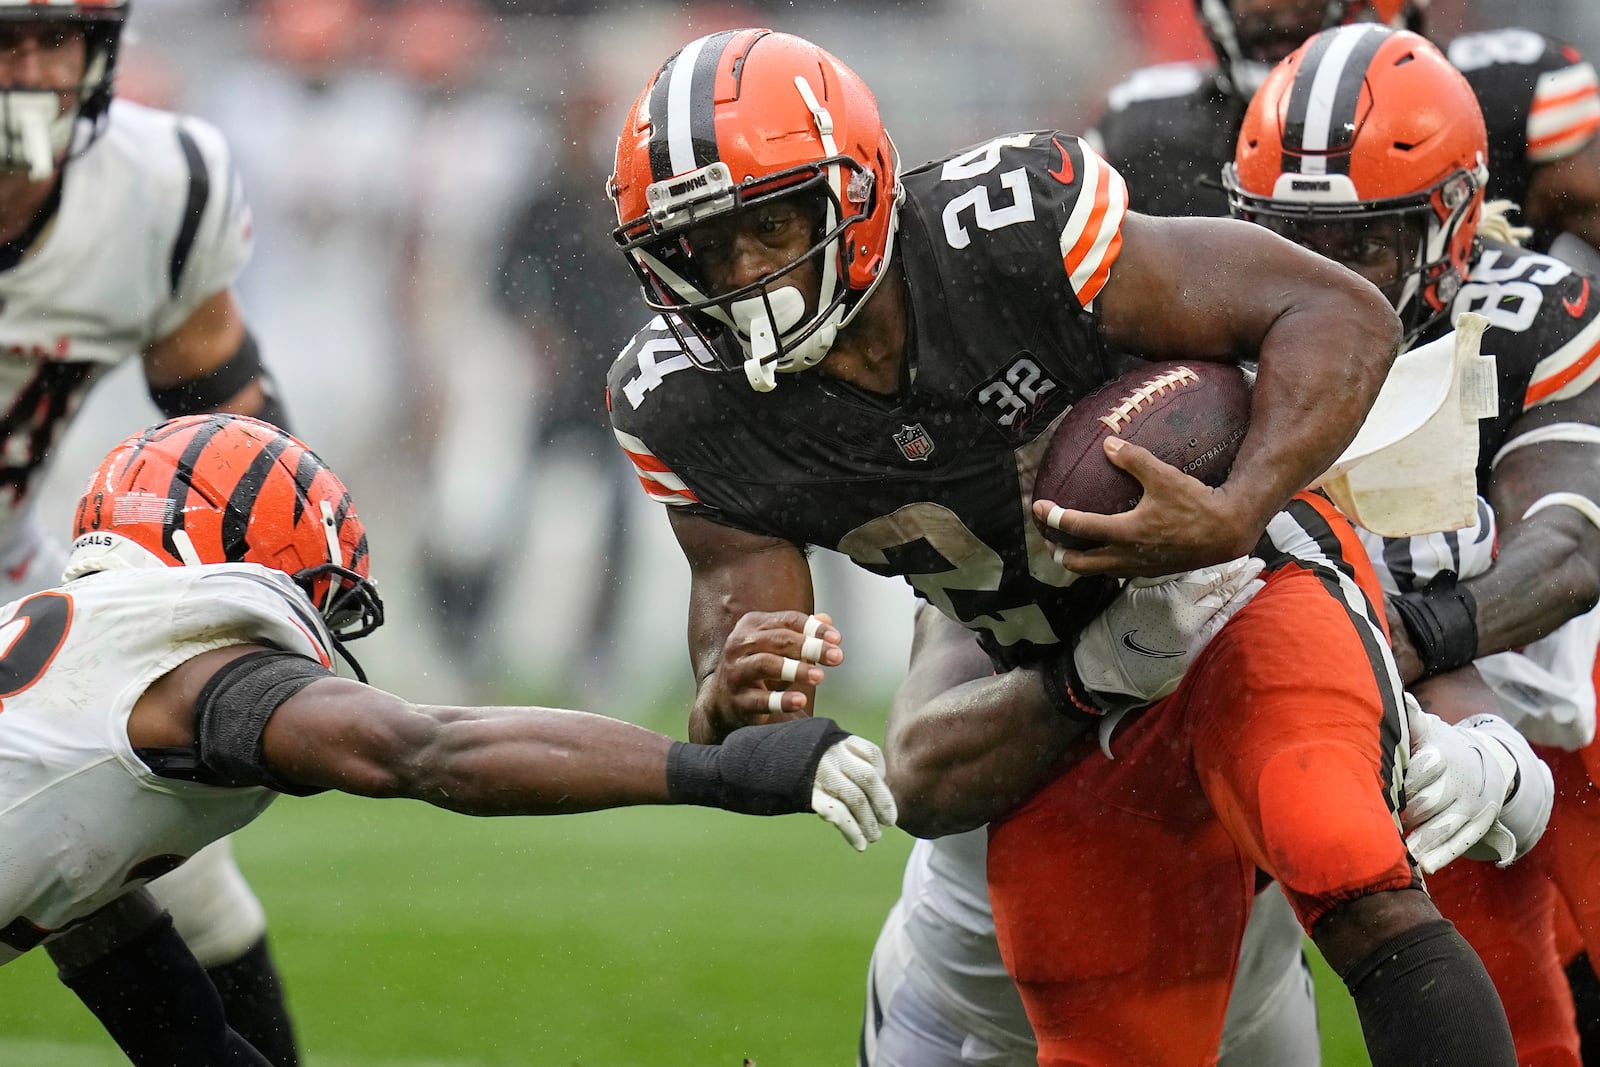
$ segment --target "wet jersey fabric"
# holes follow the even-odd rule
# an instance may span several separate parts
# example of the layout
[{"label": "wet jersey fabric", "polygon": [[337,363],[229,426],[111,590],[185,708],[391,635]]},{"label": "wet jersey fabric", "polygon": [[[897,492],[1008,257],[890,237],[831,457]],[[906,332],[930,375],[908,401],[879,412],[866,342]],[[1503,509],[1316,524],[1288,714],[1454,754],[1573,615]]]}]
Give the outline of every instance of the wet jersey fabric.
[{"label": "wet jersey fabric", "polygon": [[1233,162],[1238,132],[1243,122],[1247,101],[1225,89],[1215,66],[1197,63],[1172,63],[1138,69],[1110,92],[1100,121],[1088,138],[1123,175],[1128,185],[1130,210],[1164,217],[1193,216],[1221,217],[1229,214],[1227,197],[1220,183],[1223,165]]},{"label": "wet jersey fabric", "polygon": [[251,214],[220,133],[202,121],[118,100],[112,104],[103,136],[63,168],[59,208],[34,248],[13,265],[0,270],[0,544],[8,539],[55,444],[99,375],[175,331],[207,299],[232,285],[251,249]]},{"label": "wet jersey fabric", "polygon": [[903,575],[920,596],[979,633],[991,653],[1007,664],[1025,660],[1069,634],[1074,614],[1106,594],[1106,581],[1073,582],[1056,564],[1029,510],[1033,475],[1053,423],[1072,403],[1115,375],[1091,306],[1120,248],[1121,180],[1075,137],[1048,131],[1003,137],[906,173],[898,243],[912,314],[911,358],[896,396],[873,395],[818,373],[783,374],[772,393],[754,393],[742,375],[705,371],[659,319],[635,338],[612,368],[608,390],[613,429],[653,498],[750,532],[839,551],[875,573]]},{"label": "wet jersey fabric", "polygon": [[250,563],[198,567],[121,570],[91,574],[0,608],[0,673],[5,697],[0,705],[0,963],[31,947],[45,936],[175,867],[204,846],[252,820],[277,794],[263,788],[225,788],[157,776],[130,745],[126,728],[134,704],[152,682],[197,654],[232,644],[260,644],[294,652],[329,666],[333,642],[308,599],[286,575]]}]

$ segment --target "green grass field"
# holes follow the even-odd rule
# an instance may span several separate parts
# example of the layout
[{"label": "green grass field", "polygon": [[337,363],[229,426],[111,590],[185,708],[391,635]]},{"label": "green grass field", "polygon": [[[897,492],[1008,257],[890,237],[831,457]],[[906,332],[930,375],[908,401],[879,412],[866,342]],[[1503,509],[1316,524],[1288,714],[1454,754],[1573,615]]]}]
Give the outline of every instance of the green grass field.
[{"label": "green grass field", "polygon": [[[473,820],[408,802],[328,797],[281,801],[235,840],[237,853],[272,918],[272,932],[310,1067],[741,1067],[746,1057],[762,1067],[845,1067],[853,1062],[866,962],[882,916],[896,895],[909,839],[897,832],[864,855],[853,854],[821,821],[798,818],[755,820],[705,810],[645,809],[557,819]],[[96,1067],[123,1062],[86,1012],[56,981],[42,952],[0,969],[0,1063],[10,1067]],[[1320,970],[1326,1067],[1367,1064],[1345,993]]]}]

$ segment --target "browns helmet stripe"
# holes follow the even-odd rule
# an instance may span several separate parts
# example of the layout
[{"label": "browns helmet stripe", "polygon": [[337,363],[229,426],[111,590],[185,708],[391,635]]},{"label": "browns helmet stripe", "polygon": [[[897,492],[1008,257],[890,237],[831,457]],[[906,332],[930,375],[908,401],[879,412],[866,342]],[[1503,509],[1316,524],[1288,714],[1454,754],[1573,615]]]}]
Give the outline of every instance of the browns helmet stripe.
[{"label": "browns helmet stripe", "polygon": [[726,47],[739,31],[725,31],[694,40],[670,59],[659,71],[650,95],[649,114],[651,125],[649,156],[653,180],[659,181],[709,165],[719,159],[714,119],[715,85],[718,68]]},{"label": "browns helmet stripe", "polygon": [[1314,37],[1295,77],[1285,120],[1283,170],[1313,175],[1349,172],[1349,158],[1357,127],[1357,112],[1369,67],[1377,51],[1391,36],[1382,26],[1366,24]]}]

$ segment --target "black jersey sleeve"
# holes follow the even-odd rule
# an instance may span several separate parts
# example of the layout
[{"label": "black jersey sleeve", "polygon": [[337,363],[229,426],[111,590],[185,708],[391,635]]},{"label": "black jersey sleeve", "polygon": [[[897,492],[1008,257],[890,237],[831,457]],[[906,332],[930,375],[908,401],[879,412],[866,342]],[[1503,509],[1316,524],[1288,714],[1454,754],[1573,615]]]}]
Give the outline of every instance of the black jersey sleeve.
[{"label": "black jersey sleeve", "polygon": [[1490,197],[1509,199],[1520,204],[1524,199],[1533,167],[1571,156],[1585,147],[1600,129],[1600,88],[1594,67],[1571,45],[1528,29],[1510,28],[1458,36],[1445,49],[1452,64],[1465,75],[1481,105],[1490,145]]},{"label": "black jersey sleeve", "polygon": [[1053,287],[1081,308],[1089,308],[1104,285],[1121,247],[1121,225],[1127,211],[1127,188],[1120,174],[1080,137],[1048,130],[1003,135],[907,173],[905,183],[927,225],[945,283],[961,289],[960,279],[969,273],[975,286],[981,277],[1008,286]]}]

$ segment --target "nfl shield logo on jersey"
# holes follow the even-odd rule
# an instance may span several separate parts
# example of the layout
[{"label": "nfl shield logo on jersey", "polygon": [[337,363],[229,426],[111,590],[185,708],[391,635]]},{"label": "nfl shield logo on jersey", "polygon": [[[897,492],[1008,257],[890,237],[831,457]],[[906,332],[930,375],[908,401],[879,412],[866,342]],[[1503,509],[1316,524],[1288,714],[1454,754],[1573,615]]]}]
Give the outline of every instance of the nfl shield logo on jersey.
[{"label": "nfl shield logo on jersey", "polygon": [[936,446],[921,424],[903,425],[900,432],[894,434],[894,440],[907,460],[916,461],[927,460]]}]

